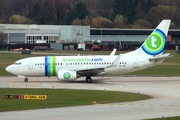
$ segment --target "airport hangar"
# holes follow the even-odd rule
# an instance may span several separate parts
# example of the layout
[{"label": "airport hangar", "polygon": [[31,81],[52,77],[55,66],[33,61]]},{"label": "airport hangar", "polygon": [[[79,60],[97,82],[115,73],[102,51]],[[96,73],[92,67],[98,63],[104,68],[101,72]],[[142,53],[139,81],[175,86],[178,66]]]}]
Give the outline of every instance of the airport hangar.
[{"label": "airport hangar", "polygon": [[[115,47],[121,50],[134,49],[135,49],[140,46],[153,30],[154,29],[131,29],[109,28],[90,28],[90,26],[68,25],[38,25],[34,24],[30,25],[18,24],[0,24],[0,32],[2,33],[6,33],[8,37],[7,36],[6,44],[3,49],[7,48],[17,48],[19,47],[33,49],[34,46],[42,45],[46,45],[51,48],[53,48],[56,50],[61,50],[66,49],[75,50],[82,47],[85,51],[85,49],[89,49],[91,48],[94,41],[100,41],[100,44],[108,44],[111,49]],[[173,49],[180,44],[180,30],[178,29],[170,29],[168,35],[166,47],[168,49]]]}]

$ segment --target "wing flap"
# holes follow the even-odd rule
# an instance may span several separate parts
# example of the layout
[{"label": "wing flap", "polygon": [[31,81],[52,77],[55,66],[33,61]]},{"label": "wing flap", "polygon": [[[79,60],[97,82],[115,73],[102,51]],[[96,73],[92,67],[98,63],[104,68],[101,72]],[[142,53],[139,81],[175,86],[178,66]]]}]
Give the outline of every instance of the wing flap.
[{"label": "wing flap", "polygon": [[104,68],[92,68],[86,69],[88,68],[84,69],[86,68],[82,69],[76,70],[78,74],[82,75],[83,76],[89,75],[94,76],[95,75],[99,75],[104,72]]}]

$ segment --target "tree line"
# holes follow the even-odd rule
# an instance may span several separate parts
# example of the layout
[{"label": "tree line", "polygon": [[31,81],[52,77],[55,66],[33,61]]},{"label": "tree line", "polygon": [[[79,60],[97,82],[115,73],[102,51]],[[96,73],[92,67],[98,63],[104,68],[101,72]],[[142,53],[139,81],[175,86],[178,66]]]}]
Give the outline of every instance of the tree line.
[{"label": "tree line", "polygon": [[91,27],[117,28],[152,28],[156,27],[159,22],[163,19],[170,19],[172,20],[171,24],[171,28],[180,28],[180,1],[178,0],[119,0],[66,0],[68,1],[60,0],[0,0],[0,23],[5,24],[3,23],[14,24],[28,24],[61,25],[90,25]]}]

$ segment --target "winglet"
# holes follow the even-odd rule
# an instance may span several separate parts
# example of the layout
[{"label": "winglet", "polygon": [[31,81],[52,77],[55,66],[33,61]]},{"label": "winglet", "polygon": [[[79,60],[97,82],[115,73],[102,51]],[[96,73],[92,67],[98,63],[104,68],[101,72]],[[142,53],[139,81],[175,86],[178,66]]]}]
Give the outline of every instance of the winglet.
[{"label": "winglet", "polygon": [[117,49],[115,49],[111,52],[110,56],[114,56],[116,52]]},{"label": "winglet", "polygon": [[116,67],[118,64],[122,55],[123,54],[119,54],[118,56],[111,66],[108,67]]}]

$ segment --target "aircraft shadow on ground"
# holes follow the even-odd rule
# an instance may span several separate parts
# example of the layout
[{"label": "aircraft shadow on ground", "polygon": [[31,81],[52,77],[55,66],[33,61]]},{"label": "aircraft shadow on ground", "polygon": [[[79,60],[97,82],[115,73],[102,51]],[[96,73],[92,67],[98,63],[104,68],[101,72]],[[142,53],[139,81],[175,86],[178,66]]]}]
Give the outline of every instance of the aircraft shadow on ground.
[{"label": "aircraft shadow on ground", "polygon": [[[66,80],[60,81],[56,79],[52,79],[46,80],[48,79],[42,80],[43,79],[40,80],[36,78],[29,78],[29,81],[25,83],[28,83],[26,84],[31,83],[58,83],[56,84],[61,83],[80,83],[95,84],[100,84],[104,83],[104,80],[109,80],[109,78],[94,78],[92,82],[93,83],[88,83],[84,80],[80,80],[70,81],[64,81]],[[24,82],[23,78],[22,81],[20,78],[19,80],[15,81],[20,83]]]},{"label": "aircraft shadow on ground", "polygon": [[[139,82],[146,83],[150,83],[148,82],[156,83],[169,82],[166,80],[150,80],[152,81],[146,80],[127,80],[127,79],[125,80],[121,78],[118,78],[118,76],[115,80],[114,78],[112,79],[113,78],[103,77],[104,78],[99,77],[95,77],[95,79],[94,77],[92,83],[86,83],[86,81],[82,79],[73,81],[60,81],[56,79],[51,79],[47,80],[47,79],[44,80],[40,79],[42,80],[37,79],[36,81],[36,78],[29,78],[29,82],[28,80],[27,84],[30,83],[58,83],[56,84],[65,83],[72,83],[77,84],[75,83],[79,84],[77,83],[92,84],[116,84],[116,82],[121,83],[121,82],[124,83],[131,83],[136,82],[141,83]],[[13,81],[16,82],[21,83],[25,81],[23,80],[16,80],[18,81]],[[180,80],[176,80],[174,81],[178,81]]]}]

